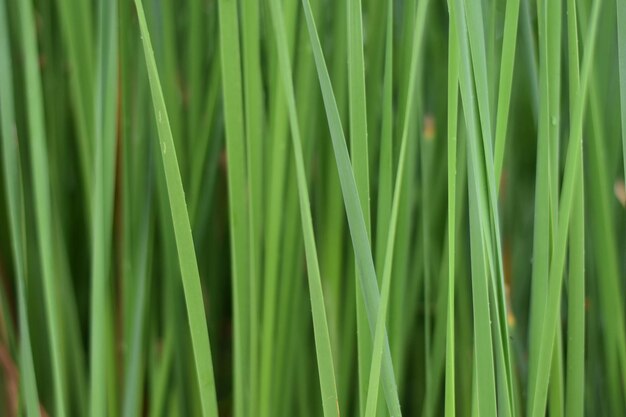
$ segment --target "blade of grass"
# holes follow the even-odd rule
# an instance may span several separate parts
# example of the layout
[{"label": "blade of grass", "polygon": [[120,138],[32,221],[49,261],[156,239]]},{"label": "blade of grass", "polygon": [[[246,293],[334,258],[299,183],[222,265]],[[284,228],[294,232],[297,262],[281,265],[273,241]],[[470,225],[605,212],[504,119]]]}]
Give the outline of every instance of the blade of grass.
[{"label": "blade of grass", "polygon": [[195,251],[178,164],[164,99],[160,83],[153,51],[143,8],[140,0],[135,0],[142,40],[148,72],[154,109],[160,141],[162,160],[166,176],[167,187],[181,274],[196,365],[196,371],[200,390],[203,416],[208,417],[217,417],[217,404],[209,339],[204,309],[200,279],[195,255]]},{"label": "blade of grass", "polygon": [[[582,417],[584,413],[585,376],[584,371],[585,353],[585,240],[584,223],[585,219],[584,206],[584,182],[581,168],[577,182],[578,187],[575,192],[570,230],[570,237],[568,312],[568,329],[566,389],[565,415],[572,417]],[[570,110],[570,121],[575,118],[575,108],[574,104],[578,98],[580,81],[579,66],[577,14],[575,0],[567,0],[568,53]]]},{"label": "blade of grass", "polygon": [[624,173],[625,178],[626,176],[626,2],[616,0],[617,14],[616,12],[617,23],[618,45],[619,74],[620,96],[620,101],[622,134]]},{"label": "blade of grass", "polygon": [[[409,127],[408,129],[409,120],[408,113],[412,111],[413,94],[409,94],[409,103],[406,108],[407,115],[403,132],[399,157],[388,229],[382,279],[382,287],[381,298],[377,313],[375,329],[373,333],[374,337],[365,412],[365,417],[372,417],[376,415],[379,387],[381,382],[380,376],[386,337],[385,329],[390,293],[392,268],[399,210],[404,178]],[[411,66],[411,77],[409,82],[410,92],[415,87],[417,60],[419,56],[422,43],[422,36],[427,2],[422,2],[417,14],[414,32]],[[389,22],[392,22],[392,6],[390,2],[389,9]],[[394,415],[391,409],[390,413]]]},{"label": "blade of grass", "polygon": [[261,274],[261,267],[262,253],[261,240],[263,213],[263,145],[264,131],[263,96],[260,57],[260,19],[259,2],[255,0],[248,0],[244,2],[241,16],[242,28],[243,60],[245,108],[245,129],[247,133],[247,168],[249,175],[249,189],[248,193],[249,209],[249,260],[250,264],[249,283],[250,292],[249,305],[250,323],[249,374],[250,410],[258,409],[257,401],[258,365],[258,349],[259,337],[258,330],[259,298],[258,291]]},{"label": "blade of grass", "polygon": [[28,126],[30,147],[32,178],[34,182],[34,195],[36,222],[38,233],[38,246],[44,289],[45,302],[52,367],[55,415],[59,417],[65,417],[66,411],[65,377],[63,369],[62,344],[62,333],[59,304],[56,291],[57,279],[56,269],[53,252],[54,248],[51,197],[49,178],[48,161],[41,81],[38,65],[38,56],[34,14],[31,2],[27,0],[18,3],[22,53],[25,73],[26,104],[28,111]]},{"label": "blade of grass", "polygon": [[547,301],[538,354],[536,382],[532,383],[535,391],[532,395],[533,401],[529,410],[529,416],[538,417],[544,414],[548,387],[548,379],[553,351],[560,301],[568,231],[574,192],[575,181],[582,169],[580,165],[580,155],[582,151],[582,131],[586,94],[592,66],[595,47],[596,32],[601,1],[596,1],[593,6],[591,22],[586,38],[580,85],[576,99],[575,107],[565,165],[565,172],[561,195],[561,203],[559,207],[559,221],[556,238],[555,253],[550,266]]},{"label": "blade of grass", "polygon": [[[319,79],[330,130],[345,207],[359,272],[362,279],[362,287],[371,332],[373,333],[379,302],[378,286],[365,221],[360,205],[358,192],[347,149],[343,130],[326,65],[310,5],[308,0],[302,0],[303,6]],[[387,340],[383,361],[383,387],[391,416],[397,416],[401,415],[394,373]]]},{"label": "blade of grass", "polygon": [[[487,78],[488,71],[486,57],[482,11],[480,3],[467,8],[464,1],[458,9],[465,10],[461,17],[466,19],[467,34],[469,46],[468,57],[471,52],[471,63],[476,90],[476,94],[478,106],[479,125],[482,136],[481,142],[483,153],[482,161],[477,161],[475,167],[485,171],[476,178],[486,190],[485,207],[481,197],[477,202],[484,207],[479,213],[483,223],[490,224],[490,232],[486,237],[485,249],[491,278],[490,283],[490,291],[494,293],[495,303],[494,318],[498,336],[495,341],[496,350],[497,372],[504,372],[505,381],[501,383],[498,377],[498,394],[502,399],[499,406],[510,416],[513,412],[513,381],[509,343],[509,337],[506,316],[506,305],[504,293],[504,275],[503,268],[499,210],[497,202],[497,190],[493,159],[492,140],[492,123],[489,99],[489,84]],[[468,155],[472,156],[473,152],[469,151]],[[470,142],[472,129],[470,129]],[[486,178],[481,180],[486,173]]]},{"label": "blade of grass", "polygon": [[109,300],[108,278],[110,265],[111,237],[113,218],[113,189],[115,176],[116,128],[117,82],[117,3],[113,1],[100,1],[99,18],[98,67],[95,110],[95,154],[93,159],[95,163],[92,227],[92,270],[90,360],[91,365],[90,380],[90,415],[94,417],[105,417],[107,410],[105,400],[107,392],[107,369],[114,365],[106,360],[107,337],[105,324],[110,312],[108,308]]},{"label": "blade of grass", "polygon": [[506,2],[506,6],[504,26],[504,37],[502,43],[502,49],[496,118],[495,144],[494,155],[494,171],[498,189],[499,189],[503,163],[508,123],[510,116],[510,105],[517,39],[518,24],[519,18],[520,0],[511,0]]},{"label": "blade of grass", "polygon": [[459,71],[458,52],[458,42],[455,23],[451,21],[449,32],[448,57],[448,108],[447,127],[448,131],[447,154],[448,178],[448,271],[448,283],[446,349],[445,406],[445,417],[452,417],[456,415],[455,406],[455,365],[454,318],[455,264],[456,260],[455,251],[456,240],[455,229],[453,221],[456,217],[456,206],[457,164],[456,159],[458,112],[458,75]]},{"label": "blade of grass", "polygon": [[270,0],[270,6],[283,88],[288,106],[298,186],[302,224],[306,254],[312,312],[321,391],[324,416],[339,416],[339,411],[332,352],[326,315],[318,261],[308,194],[306,177],[298,117],[290,65],[285,25],[281,6],[277,0]]},{"label": "blade of grass", "polygon": [[229,222],[230,226],[233,287],[234,331],[234,360],[235,416],[247,416],[249,401],[245,373],[249,366],[248,359],[249,339],[249,284],[245,278],[250,275],[249,254],[250,230],[248,226],[246,170],[245,164],[246,158],[242,88],[238,11],[237,1],[222,0],[218,2],[219,15],[220,51],[226,137],[228,187],[229,194]]},{"label": "blade of grass", "polygon": [[39,417],[39,399],[33,357],[28,317],[29,315],[26,296],[28,271],[24,205],[24,192],[16,127],[12,66],[6,5],[3,0],[0,4],[0,121],[3,161],[12,251],[17,284],[18,320],[20,340],[19,347],[20,390],[25,410],[25,415],[29,417]]},{"label": "blade of grass", "polygon": [[[347,15],[348,77],[348,92],[349,126],[352,167],[365,223],[368,238],[371,238],[369,172],[368,138],[367,131],[367,113],[365,83],[365,74],[363,48],[363,34],[361,0],[346,0]],[[361,413],[364,409],[367,383],[368,361],[372,353],[372,347],[371,338],[368,331],[367,316],[362,293],[360,278],[356,276],[356,289],[357,354],[359,387],[359,401]]]}]

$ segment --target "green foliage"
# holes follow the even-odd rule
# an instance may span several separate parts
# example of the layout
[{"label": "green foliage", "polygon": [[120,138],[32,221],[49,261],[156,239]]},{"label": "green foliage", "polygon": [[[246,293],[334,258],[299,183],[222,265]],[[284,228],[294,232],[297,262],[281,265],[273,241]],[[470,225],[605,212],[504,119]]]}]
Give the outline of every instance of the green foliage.
[{"label": "green foliage", "polygon": [[626,232],[626,2],[621,1],[321,0],[0,0],[0,415],[7,416],[119,416],[325,416],[568,417],[626,415]]}]

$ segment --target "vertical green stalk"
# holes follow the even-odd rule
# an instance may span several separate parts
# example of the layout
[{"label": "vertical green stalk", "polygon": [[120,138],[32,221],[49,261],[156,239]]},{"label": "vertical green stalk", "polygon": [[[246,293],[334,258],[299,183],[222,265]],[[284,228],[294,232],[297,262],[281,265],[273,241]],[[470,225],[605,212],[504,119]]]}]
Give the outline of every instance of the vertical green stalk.
[{"label": "vertical green stalk", "polygon": [[65,417],[66,411],[65,377],[64,372],[62,347],[60,309],[56,290],[59,278],[56,272],[56,266],[54,260],[54,240],[53,235],[51,195],[49,177],[48,160],[41,80],[38,67],[38,52],[34,16],[32,5],[29,0],[18,2],[21,42],[25,73],[26,104],[28,109],[28,125],[30,145],[32,178],[34,182],[34,195],[36,222],[38,237],[38,246],[44,289],[45,305],[50,343],[50,352],[52,365],[55,415],[59,417]]},{"label": "vertical green stalk", "polygon": [[187,308],[187,315],[190,328],[203,416],[208,417],[217,417],[217,403],[209,337],[206,322],[200,279],[183,188],[164,98],[160,83],[153,51],[143,8],[140,0],[135,0],[139,20],[139,24],[150,84],[152,98],[160,142],[162,161],[164,169],[170,208],[172,219],[179,264]]},{"label": "vertical green stalk", "polygon": [[[584,222],[585,218],[584,207],[584,184],[583,169],[581,169],[577,181],[572,212],[569,249],[570,253],[569,263],[568,328],[566,387],[565,415],[572,417],[582,417],[584,413],[584,406],[585,376],[584,371],[585,355],[585,243]],[[576,0],[567,0],[568,53],[570,112],[570,120],[574,119],[575,104],[578,99],[580,79],[579,68],[578,35]],[[583,167],[582,154],[580,163]]]},{"label": "vertical green stalk", "polygon": [[250,328],[249,343],[249,379],[250,410],[256,410],[258,406],[258,364],[259,322],[258,317],[259,311],[259,286],[261,275],[261,242],[263,211],[263,149],[264,127],[263,96],[260,57],[260,17],[259,2],[255,0],[245,0],[241,14],[243,37],[243,70],[245,95],[245,126],[247,143],[247,170],[249,174],[248,198],[249,204],[248,218],[249,224],[249,261],[250,265],[249,280],[249,324]]},{"label": "vertical green stalk", "polygon": [[249,284],[246,278],[250,274],[249,255],[249,238],[247,193],[245,136],[244,129],[244,109],[243,104],[238,13],[237,0],[218,0],[219,15],[220,49],[226,137],[227,165],[229,200],[229,218],[231,241],[231,260],[233,286],[234,356],[234,366],[235,416],[248,416],[248,403],[245,372],[249,367],[249,306]]},{"label": "vertical green stalk", "polygon": [[[351,145],[351,159],[358,193],[368,235],[370,239],[370,210],[369,165],[367,123],[367,113],[365,83],[365,74],[363,48],[363,34],[361,0],[346,0],[347,14],[348,78],[349,126]],[[371,356],[372,350],[371,336],[368,331],[367,318],[359,276],[356,276],[356,304],[358,375],[359,381],[359,401],[361,413],[364,409],[367,380],[368,360]]]},{"label": "vertical green stalk", "polygon": [[270,5],[279,61],[282,84],[288,106],[298,186],[302,224],[307,262],[307,266],[314,330],[316,350],[319,372],[323,411],[325,417],[336,416],[340,415],[330,338],[325,310],[323,294],[310,208],[301,139],[292,78],[284,20],[279,0],[270,0]]},{"label": "vertical green stalk", "polygon": [[117,1],[100,1],[99,18],[98,59],[99,63],[95,99],[95,154],[93,159],[95,164],[92,223],[92,270],[90,361],[91,365],[90,380],[90,415],[94,417],[105,417],[107,409],[106,402],[107,370],[115,365],[107,360],[106,349],[109,343],[107,339],[106,321],[111,313],[109,309],[110,286],[108,281],[111,251],[111,240],[113,217],[113,193],[115,174],[114,167],[115,163],[116,137],[117,73],[118,69],[117,58]]},{"label": "vertical green stalk", "polygon": [[545,408],[548,389],[548,384],[558,319],[567,240],[574,193],[575,182],[581,171],[582,133],[586,93],[593,61],[599,13],[602,1],[594,2],[590,27],[586,39],[580,86],[576,101],[565,165],[565,171],[559,208],[559,218],[555,246],[555,253],[551,262],[546,305],[538,353],[537,370],[535,381],[530,381],[530,386],[535,388],[531,396],[532,400],[527,414],[532,417],[539,417],[545,414]]},{"label": "vertical green stalk", "polygon": [[447,316],[445,399],[445,417],[454,417],[456,413],[455,408],[455,364],[454,319],[455,265],[456,260],[455,253],[455,222],[457,173],[456,152],[458,108],[458,75],[459,71],[458,52],[458,42],[455,23],[451,20],[449,32],[448,71],[448,103],[447,107],[448,111],[447,119],[448,139],[447,145],[448,189],[448,283]]},{"label": "vertical green stalk", "polygon": [[0,4],[0,130],[2,138],[1,148],[3,157],[4,177],[7,199],[11,246],[17,284],[18,322],[20,338],[19,355],[20,390],[25,408],[25,416],[30,417],[39,417],[39,402],[36,378],[34,366],[29,323],[28,318],[29,314],[26,295],[27,291],[28,264],[27,259],[26,230],[24,206],[24,193],[17,134],[16,129],[12,66],[6,5],[3,0]]}]

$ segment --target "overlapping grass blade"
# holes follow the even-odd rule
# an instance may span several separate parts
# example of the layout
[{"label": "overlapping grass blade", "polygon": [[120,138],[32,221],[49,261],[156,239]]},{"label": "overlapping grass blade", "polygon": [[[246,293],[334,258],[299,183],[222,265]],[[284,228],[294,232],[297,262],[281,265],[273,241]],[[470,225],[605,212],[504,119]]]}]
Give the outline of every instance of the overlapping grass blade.
[{"label": "overlapping grass blade", "polygon": [[140,0],[135,0],[138,16],[143,46],[149,78],[154,109],[160,141],[161,154],[166,178],[169,201],[173,224],[181,276],[184,290],[196,368],[196,374],[200,391],[203,417],[217,417],[217,404],[210,346],[198,269],[182,183],[165,103],[161,88],[152,46],[142,5]]}]

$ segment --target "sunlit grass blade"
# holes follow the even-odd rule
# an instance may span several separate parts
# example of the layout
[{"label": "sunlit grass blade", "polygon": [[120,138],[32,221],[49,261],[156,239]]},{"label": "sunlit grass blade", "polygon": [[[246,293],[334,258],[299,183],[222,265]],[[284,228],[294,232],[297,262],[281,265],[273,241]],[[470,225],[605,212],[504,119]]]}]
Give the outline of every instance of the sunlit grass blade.
[{"label": "sunlit grass blade", "polygon": [[179,266],[186,300],[188,321],[190,329],[196,366],[196,373],[200,392],[203,417],[217,417],[217,404],[212,360],[203,302],[201,284],[195,254],[194,244],[190,226],[182,183],[165,103],[161,88],[152,46],[142,5],[140,0],[135,1],[150,84],[160,143],[161,153],[167,185],[167,189],[178,255]]},{"label": "sunlit grass blade", "polygon": [[586,95],[593,59],[599,13],[602,2],[598,1],[593,4],[591,23],[586,38],[580,85],[574,106],[574,114],[565,164],[565,169],[559,209],[559,221],[555,244],[555,252],[550,265],[547,300],[538,353],[536,381],[529,381],[535,392],[531,394],[532,401],[529,411],[529,416],[538,417],[544,415],[548,388],[549,377],[559,310],[567,241],[571,213],[576,179],[582,169],[580,155],[582,148],[582,133]]},{"label": "sunlit grass blade", "polygon": [[340,416],[329,332],[326,316],[321,280],[310,207],[298,116],[296,109],[295,96],[291,72],[284,20],[279,0],[270,0],[270,6],[278,56],[281,79],[288,106],[296,170],[302,224],[306,256],[316,349],[324,416]]}]

